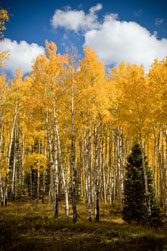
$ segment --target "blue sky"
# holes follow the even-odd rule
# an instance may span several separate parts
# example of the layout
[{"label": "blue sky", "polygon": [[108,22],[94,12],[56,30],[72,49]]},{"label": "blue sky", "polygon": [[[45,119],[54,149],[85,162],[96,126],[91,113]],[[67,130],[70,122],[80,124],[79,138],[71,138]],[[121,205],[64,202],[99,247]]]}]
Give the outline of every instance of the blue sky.
[{"label": "blue sky", "polygon": [[117,65],[123,60],[127,63],[131,63],[144,64],[146,71],[148,71],[150,65],[155,57],[161,59],[167,55],[167,0],[137,0],[97,1],[93,0],[85,1],[68,1],[64,0],[58,1],[49,0],[45,1],[39,0],[5,0],[1,2],[1,7],[7,10],[10,16],[10,20],[6,25],[5,37],[6,41],[0,44],[0,50],[4,50],[8,49],[10,52],[10,57],[2,69],[6,71],[11,75],[15,72],[16,68],[20,67],[26,75],[31,70],[32,62],[36,56],[44,52],[45,40],[51,41],[55,42],[58,48],[58,52],[65,53],[65,49],[75,45],[82,57],[83,55],[82,50],[83,46],[87,44],[97,51],[98,57],[103,60],[106,65]]}]

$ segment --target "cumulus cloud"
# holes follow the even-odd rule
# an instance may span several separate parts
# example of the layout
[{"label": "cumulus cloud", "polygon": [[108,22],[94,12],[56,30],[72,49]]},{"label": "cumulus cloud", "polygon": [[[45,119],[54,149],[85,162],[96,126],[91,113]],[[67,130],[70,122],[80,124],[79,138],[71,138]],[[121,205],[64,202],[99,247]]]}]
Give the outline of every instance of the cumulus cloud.
[{"label": "cumulus cloud", "polygon": [[66,10],[59,10],[61,9],[56,10],[52,19],[51,18],[51,23],[54,28],[62,27],[66,29],[72,30],[76,32],[77,32],[80,30],[87,30],[95,28],[98,28],[100,24],[99,23],[97,19],[98,19],[96,12],[102,9],[102,5],[100,4],[98,4],[89,9],[89,13],[87,14],[82,10],[71,10],[70,8],[66,8]]},{"label": "cumulus cloud", "polygon": [[[60,10],[56,10],[51,22],[54,28],[60,27],[64,27],[66,29],[72,30],[75,32],[82,31],[85,41],[84,45],[88,45],[97,51],[99,58],[103,60],[105,64],[111,65],[118,65],[123,59],[126,63],[137,64],[143,64],[147,72],[155,57],[156,58],[161,59],[167,56],[167,39],[164,38],[158,41],[156,34],[156,30],[153,35],[148,30],[142,26],[135,22],[120,21],[117,14],[112,13],[105,15],[103,20],[99,23],[96,12],[102,9],[102,4],[98,4],[89,9],[89,13],[87,14],[82,10],[74,10],[68,9],[64,11]],[[157,22],[161,23],[163,20],[158,20]]]},{"label": "cumulus cloud", "polygon": [[13,41],[9,39],[4,39],[0,44],[0,51],[7,51],[8,49],[9,54],[10,54],[8,59],[6,61],[6,65],[2,66],[1,69],[2,71],[6,71],[11,73],[12,75],[15,73],[16,69],[21,68],[23,74],[28,73],[31,71],[32,63],[33,65],[33,60],[36,59],[37,56],[41,54],[44,54],[45,50],[43,47],[35,43],[30,44],[25,41],[20,41],[20,43],[16,42],[18,41]]},{"label": "cumulus cloud", "polygon": [[116,20],[112,15],[106,16],[102,25],[99,30],[94,29],[86,32],[85,35],[85,44],[90,46],[97,51],[99,58],[103,60],[106,64],[113,64],[117,65],[123,60],[127,63],[137,64],[139,65],[143,63],[147,72],[149,68],[155,58],[161,59],[167,55],[167,39],[158,40],[155,32],[152,36],[149,31],[145,28],[135,22],[129,22]]}]

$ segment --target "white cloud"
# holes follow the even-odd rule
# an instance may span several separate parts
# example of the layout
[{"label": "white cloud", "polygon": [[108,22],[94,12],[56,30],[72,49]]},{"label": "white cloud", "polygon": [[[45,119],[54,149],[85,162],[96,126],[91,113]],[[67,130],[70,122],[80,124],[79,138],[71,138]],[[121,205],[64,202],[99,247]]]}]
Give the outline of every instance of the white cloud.
[{"label": "white cloud", "polygon": [[[118,20],[118,14],[111,13],[107,15],[105,15],[103,20],[101,23],[98,21],[98,17],[95,13],[103,8],[101,4],[98,4],[89,9],[89,13],[87,15],[82,9],[81,11],[68,9],[66,11],[56,10],[51,22],[54,28],[61,27],[77,32],[82,30],[82,34],[85,38],[85,42],[84,45],[88,45],[97,51],[99,58],[103,60],[105,64],[111,64],[118,65],[123,60],[127,63],[135,64],[139,65],[144,64],[146,71],[148,71],[150,66],[155,58],[161,59],[167,56],[167,39],[164,38],[160,40],[157,39],[157,32],[155,31],[153,35],[145,28],[135,22],[131,22],[123,21]],[[157,22],[161,23],[164,21],[159,18]]]},{"label": "white cloud", "polygon": [[147,72],[149,68],[155,58],[161,59],[167,55],[167,39],[157,40],[155,32],[152,36],[147,29],[134,22],[129,22],[116,20],[112,15],[106,16],[102,25],[99,30],[94,29],[85,33],[85,45],[88,45],[97,51],[99,58],[103,60],[106,64],[114,64],[118,65],[123,59],[127,63],[137,64],[139,65],[143,63]]},{"label": "white cloud", "polygon": [[141,17],[143,13],[142,9],[138,9],[140,10],[134,12],[134,15],[137,17]]},{"label": "white cloud", "polygon": [[0,51],[4,51],[8,50],[10,55],[9,54],[9,58],[6,61],[6,65],[2,66],[1,69],[3,71],[7,71],[13,74],[15,73],[16,69],[21,68],[23,73],[23,74],[28,73],[31,71],[31,66],[32,68],[33,61],[39,54],[43,54],[45,53],[45,49],[41,46],[35,43],[29,44],[25,41],[20,41],[20,43],[17,43],[17,41],[13,41],[9,39],[4,39],[0,44]]},{"label": "white cloud", "polygon": [[157,26],[162,24],[164,20],[161,18],[156,18],[155,21],[155,23]]},{"label": "white cloud", "polygon": [[64,11],[59,9],[55,11],[53,18],[51,19],[51,23],[54,28],[62,27],[69,30],[73,30],[73,31],[77,32],[80,30],[87,30],[95,28],[98,28],[100,25],[97,19],[98,19],[96,12],[102,9],[102,5],[100,4],[98,4],[89,9],[89,13],[87,14],[82,10],[72,10],[68,8]]},{"label": "white cloud", "polygon": [[95,14],[93,13],[102,9],[102,4],[99,4],[99,3],[95,6],[94,6],[89,9],[90,13]]}]

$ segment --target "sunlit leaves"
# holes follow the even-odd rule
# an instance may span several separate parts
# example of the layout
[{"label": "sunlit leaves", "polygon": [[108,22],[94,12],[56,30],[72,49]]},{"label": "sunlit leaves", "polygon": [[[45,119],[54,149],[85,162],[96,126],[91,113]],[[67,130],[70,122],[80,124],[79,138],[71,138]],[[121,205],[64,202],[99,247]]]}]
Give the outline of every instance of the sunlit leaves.
[{"label": "sunlit leaves", "polygon": [[34,153],[25,156],[25,167],[28,172],[30,171],[30,168],[35,169],[39,169],[39,172],[43,172],[47,167],[47,158],[42,154],[38,154],[40,153],[32,152]]},{"label": "sunlit leaves", "polygon": [[[8,16],[8,12],[6,10],[2,9],[0,11],[0,40],[2,40],[4,36],[3,33],[3,32],[6,28],[5,26],[5,22],[8,21],[9,17]],[[4,59],[7,59],[9,55],[8,51],[4,51],[6,52],[0,52],[0,66],[4,65],[5,64]]]}]

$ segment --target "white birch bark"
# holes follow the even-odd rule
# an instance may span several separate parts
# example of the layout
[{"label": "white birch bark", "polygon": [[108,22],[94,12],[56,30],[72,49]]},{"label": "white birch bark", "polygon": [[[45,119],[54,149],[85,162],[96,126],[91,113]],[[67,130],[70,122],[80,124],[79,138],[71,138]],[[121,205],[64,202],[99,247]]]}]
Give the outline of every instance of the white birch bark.
[{"label": "white birch bark", "polygon": [[104,181],[104,200],[106,204],[107,200],[107,179],[106,175],[107,169],[107,152],[108,148],[107,150],[108,146],[108,137],[107,132],[106,130],[105,137],[105,154],[104,169],[103,179]]},{"label": "white birch bark", "polygon": [[[0,94],[0,98],[2,102],[1,104],[0,113],[0,162],[2,159],[2,153],[3,137],[3,92]],[[1,202],[1,206],[3,206],[4,200],[3,186],[2,182],[1,169],[2,168],[0,165],[0,190]]]},{"label": "white birch bark", "polygon": [[[40,160],[38,160],[37,175],[37,203],[39,203],[40,193]],[[38,146],[38,153],[41,154],[41,144],[39,139]]]},{"label": "white birch bark", "polygon": [[68,196],[68,192],[67,183],[65,177],[65,172],[62,161],[62,157],[61,150],[60,141],[58,129],[57,122],[56,125],[56,132],[58,147],[59,159],[60,163],[61,173],[63,184],[65,196],[65,212],[68,217],[69,213],[69,205]]},{"label": "white birch bark", "polygon": [[[50,182],[49,197],[49,202],[50,200],[50,196],[53,201],[53,160],[52,149],[51,136],[49,124],[49,118],[48,107],[46,107],[45,117],[46,121],[46,122],[47,138],[49,151],[50,165]],[[47,102],[47,90],[45,87],[45,98]]]},{"label": "white birch bark", "polygon": [[109,154],[108,169],[108,180],[107,185],[109,193],[109,202],[111,205],[112,201],[112,184],[111,173],[112,157],[112,131],[109,131]]},{"label": "white birch bark", "polygon": [[149,195],[148,186],[148,182],[146,169],[144,156],[143,143],[142,136],[140,136],[141,153],[142,157],[142,162],[144,174],[145,188],[146,198],[146,202],[148,214],[148,217],[150,217],[150,222],[151,220],[151,205]]},{"label": "white birch bark", "polygon": [[155,190],[157,196],[156,185],[156,130],[154,125],[153,129],[154,135],[154,145],[152,157],[153,167],[153,183]]},{"label": "white birch bark", "polygon": [[119,133],[119,155],[120,163],[119,178],[119,199],[120,207],[122,208],[123,192],[123,183],[124,177],[123,170],[124,172],[123,167],[123,158],[124,160],[123,151],[123,133],[120,135]]},{"label": "white birch bark", "polygon": [[12,185],[11,189],[12,199],[14,202],[15,198],[15,194],[16,178],[16,169],[17,153],[17,148],[16,150],[17,146],[17,141],[16,143],[17,139],[17,126],[15,126],[14,133],[14,155],[13,164],[13,168],[12,172],[13,170],[12,177]]},{"label": "white birch bark", "polygon": [[3,193],[2,181],[1,172],[0,173],[0,188],[1,202],[1,206],[3,206],[3,202],[4,198]]},{"label": "white birch bark", "polygon": [[94,201],[95,205],[94,207],[95,217],[95,221],[99,222],[99,187],[98,170],[98,164],[97,147],[97,130],[96,125],[95,123],[94,130],[94,174],[95,172],[94,177],[95,194],[94,199],[95,197]]},{"label": "white birch bark", "polygon": [[165,182],[164,180],[165,184],[165,206],[164,211],[167,216],[167,183],[166,185],[167,177],[167,128],[165,131],[165,144],[166,142],[165,146],[166,144],[165,160],[165,171],[164,169],[165,174],[164,172],[165,178]]},{"label": "white birch bark", "polygon": [[53,126],[54,142],[54,162],[53,166],[54,170],[54,209],[55,217],[58,217],[58,212],[59,192],[58,190],[59,186],[58,168],[58,161],[57,154],[58,156],[57,141],[57,133],[56,129],[57,127],[56,112],[55,103],[54,92],[54,88],[52,87],[53,89],[52,98],[53,118]]},{"label": "white birch bark", "polygon": [[92,135],[91,134],[91,129],[89,132],[88,138],[89,136],[88,141],[88,216],[90,222],[91,220],[91,162],[92,164],[91,157],[91,139]]},{"label": "white birch bark", "polygon": [[72,199],[73,217],[73,222],[74,224],[77,220],[77,216],[76,201],[76,178],[75,161],[75,150],[74,133],[74,94],[73,77],[73,68],[72,70],[71,87],[71,162],[72,180]]},{"label": "white birch bark", "polygon": [[22,163],[21,166],[22,164],[21,169],[21,173],[22,177],[21,178],[21,184],[23,188],[24,184],[24,174],[25,176],[24,169],[24,162],[25,148],[24,143],[25,145],[24,132],[23,134],[23,129],[22,127],[21,134],[21,144],[22,148],[21,157],[22,161],[20,162]]},{"label": "white birch bark", "polygon": [[9,170],[11,155],[12,145],[14,132],[16,124],[17,116],[17,107],[16,105],[14,118],[13,123],[13,125],[11,133],[9,146],[8,153],[7,167],[6,172],[6,176],[5,189],[4,204],[6,206],[7,206],[8,196],[8,182]]},{"label": "white birch bark", "polygon": [[[46,174],[46,170],[44,169],[43,173],[43,177],[41,178],[43,178],[42,182],[43,180],[42,184],[43,182],[42,187],[42,203],[44,204],[45,203],[45,199],[46,185],[45,180]],[[47,159],[47,140],[45,136],[44,145],[44,155]]]},{"label": "white birch bark", "polygon": [[[2,159],[2,148],[3,134],[2,119],[2,111],[1,114],[1,124],[0,139],[0,162]],[[3,206],[3,202],[4,198],[3,191],[2,179],[1,174],[1,166],[0,169],[0,190],[1,202],[1,206]]]},{"label": "white birch bark", "polygon": [[90,206],[91,200],[91,176],[90,178],[91,172],[91,148],[90,144],[91,132],[86,132],[85,135],[84,145],[85,145],[84,149],[85,153],[85,184],[85,196],[87,211],[89,221],[91,221],[91,204]]}]

